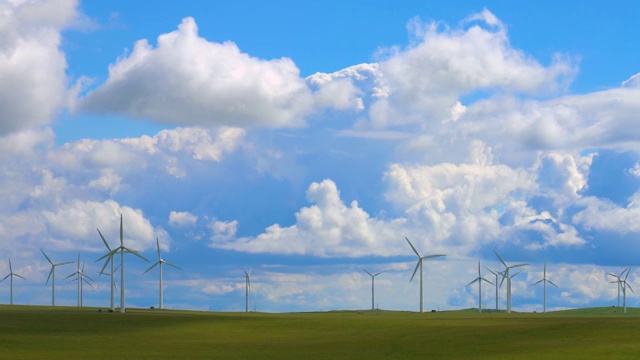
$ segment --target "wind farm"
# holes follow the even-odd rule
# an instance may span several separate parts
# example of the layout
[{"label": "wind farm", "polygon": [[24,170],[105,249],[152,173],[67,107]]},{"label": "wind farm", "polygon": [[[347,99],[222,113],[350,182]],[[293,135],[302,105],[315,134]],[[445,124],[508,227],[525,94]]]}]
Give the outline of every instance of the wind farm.
[{"label": "wind farm", "polygon": [[413,280],[417,271],[420,270],[420,281],[419,306],[419,310],[421,313],[424,312],[423,287],[423,260],[428,259],[447,256],[443,254],[436,254],[423,256],[418,252],[414,246],[409,240],[409,239],[405,237],[406,240],[415,254],[417,255],[418,259],[416,266],[411,277],[410,282]]}]

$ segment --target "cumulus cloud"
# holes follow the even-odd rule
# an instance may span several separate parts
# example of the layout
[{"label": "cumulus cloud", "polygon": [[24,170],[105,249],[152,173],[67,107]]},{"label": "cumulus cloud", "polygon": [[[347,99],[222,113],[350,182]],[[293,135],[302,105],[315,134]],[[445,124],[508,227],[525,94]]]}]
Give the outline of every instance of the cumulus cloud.
[{"label": "cumulus cloud", "polygon": [[169,215],[169,225],[172,226],[180,227],[193,226],[197,222],[198,218],[197,216],[190,213],[189,212],[171,211]]},{"label": "cumulus cloud", "polygon": [[177,30],[158,37],[157,46],[153,47],[146,39],[138,41],[131,52],[123,56],[109,68],[109,77],[106,82],[80,99],[77,105],[78,110],[91,113],[116,113],[139,119],[147,119],[170,125],[211,127],[217,125],[279,127],[296,127],[304,124],[304,118],[313,108],[312,94],[299,74],[299,70],[290,59],[261,60],[244,53],[232,42],[213,43],[199,36],[197,26],[193,18],[184,18]]},{"label": "cumulus cloud", "polygon": [[541,66],[537,61],[511,46],[505,28],[493,14],[486,10],[474,16],[460,28],[444,28],[438,23],[423,24],[417,21],[413,23],[414,44],[406,49],[393,48],[388,50],[384,60],[379,63],[379,71],[389,95],[373,104],[370,110],[370,118],[373,125],[379,127],[401,123],[418,123],[447,120],[460,108],[458,101],[460,96],[484,89],[500,89],[511,92],[535,94],[562,91],[577,71],[571,60],[558,56],[549,67]]},{"label": "cumulus cloud", "polygon": [[64,105],[67,89],[65,70],[67,65],[64,53],[60,49],[60,32],[77,17],[77,0],[30,1],[4,2],[0,3],[0,136],[50,123],[54,116]]},{"label": "cumulus cloud", "polygon": [[309,254],[319,256],[340,256],[353,257],[369,255],[387,255],[399,253],[397,249],[402,240],[401,233],[395,230],[402,228],[403,220],[392,220],[387,223],[383,221],[372,218],[354,201],[348,206],[341,200],[336,184],[331,180],[327,179],[319,183],[315,182],[310,185],[307,191],[307,199],[314,205],[300,209],[296,214],[296,224],[288,227],[283,227],[277,224],[268,227],[264,233],[252,238],[239,238],[232,241],[222,241],[228,239],[213,238],[212,247],[256,253]]}]

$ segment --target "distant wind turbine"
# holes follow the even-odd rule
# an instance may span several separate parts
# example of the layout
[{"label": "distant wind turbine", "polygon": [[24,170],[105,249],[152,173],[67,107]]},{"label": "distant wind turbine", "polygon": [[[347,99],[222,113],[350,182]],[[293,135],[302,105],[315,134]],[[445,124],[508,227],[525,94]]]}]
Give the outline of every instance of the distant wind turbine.
[{"label": "distant wind turbine", "polygon": [[[618,285],[618,295],[620,291],[620,288],[622,288],[623,298],[623,310],[625,314],[627,312],[626,301],[626,288],[629,287],[629,288],[633,293],[634,291],[633,290],[626,280],[630,272],[630,268],[627,268],[621,272],[620,275],[616,275],[611,273],[609,273],[609,275],[617,279],[617,280],[610,282],[616,282]],[[619,296],[618,298],[618,308],[619,306]]]},{"label": "distant wind turbine", "polygon": [[[120,313],[126,313],[125,300],[125,269],[124,256],[125,252],[130,253],[148,262],[148,260],[138,252],[134,250],[128,248],[124,246],[123,223],[123,218],[121,213],[120,220],[120,246],[110,251],[109,253],[98,259],[98,261],[106,258],[111,257],[120,252],[120,257],[121,261],[120,266],[121,277],[120,296]],[[103,272],[108,263],[107,261],[100,272]]]},{"label": "distant wind turbine", "polygon": [[513,268],[529,265],[524,263],[522,264],[518,264],[509,266],[499,255],[494,249],[494,252],[499,259],[506,268],[503,274],[503,279],[502,277],[501,284],[507,278],[507,308],[506,312],[509,313],[511,312],[511,279],[520,273],[510,276],[510,270]]},{"label": "distant wind turbine", "polygon": [[499,310],[499,291],[500,285],[498,280],[499,276],[503,275],[503,272],[497,271],[492,270],[486,267],[484,268],[486,269],[494,275],[495,275],[495,285],[494,283],[495,289],[495,304],[496,302],[495,309],[496,311]]},{"label": "distant wind turbine", "polygon": [[479,311],[477,312],[481,313],[482,311],[482,281],[484,281],[488,283],[493,285],[493,283],[485,279],[481,276],[480,267],[480,261],[478,261],[478,277],[468,284],[466,285],[467,287],[471,285],[476,282],[478,282],[479,288],[478,298],[479,306]]},{"label": "distant wind turbine", "polygon": [[69,275],[64,279],[67,279],[76,276],[77,286],[77,306],[82,308],[83,304],[83,283],[87,283],[88,285],[92,286],[88,280],[92,280],[89,276],[84,273],[84,262],[81,268],[80,263],[80,254],[78,254],[77,267],[77,271]]},{"label": "distant wind turbine", "polygon": [[532,285],[532,286],[536,285],[542,282],[543,284],[543,313],[546,313],[546,283],[548,283],[552,285],[557,288],[558,286],[546,278],[546,262],[544,263],[543,278],[533,284]]},{"label": "distant wind turbine", "polygon": [[177,269],[181,269],[179,267],[163,259],[161,255],[159,244],[159,240],[157,237],[157,243],[158,261],[148,268],[144,273],[147,273],[157,265],[159,266],[159,308],[163,310],[163,278],[162,265],[165,264],[173,267]]},{"label": "distant wind turbine", "polygon": [[367,273],[367,274],[371,276],[372,284],[371,292],[372,294],[372,298],[371,302],[372,310],[375,310],[374,306],[375,288],[374,289],[375,283],[375,277],[383,273],[387,270],[379,272],[375,274],[373,274],[363,268],[361,269]]},{"label": "distant wind turbine", "polygon": [[74,263],[72,261],[59,263],[53,263],[52,261],[42,249],[40,249],[43,254],[47,260],[51,265],[51,269],[48,276],[46,283],[47,285],[50,278],[52,281],[52,306],[55,306],[55,268],[58,266]]},{"label": "distant wind turbine", "polygon": [[251,285],[250,277],[251,271],[251,267],[248,272],[244,270],[245,276],[245,294],[246,292],[245,299],[245,303],[246,307],[245,312],[249,312],[249,296]]},{"label": "distant wind turbine", "polygon": [[[115,287],[114,264],[114,255],[111,248],[103,235],[97,227],[97,230],[104,244],[108,250],[107,259],[100,273],[100,274],[104,274],[104,269],[109,262],[111,266],[110,277],[110,309],[112,313],[115,309]],[[99,258],[96,262],[100,260]]]},{"label": "distant wind turbine", "polygon": [[411,282],[419,268],[420,270],[420,312],[422,313],[424,309],[423,308],[424,305],[423,300],[423,260],[438,257],[447,256],[443,254],[438,254],[422,256],[420,254],[409,240],[405,236],[405,238],[409,244],[416,255],[418,256],[418,260],[410,281]]},{"label": "distant wind turbine", "polygon": [[12,268],[12,264],[10,258],[9,259],[9,263],[10,273],[1,280],[0,281],[1,282],[8,278],[10,278],[10,304],[13,305],[13,277],[16,276],[20,278],[25,279],[24,277],[20,275],[13,272]]}]

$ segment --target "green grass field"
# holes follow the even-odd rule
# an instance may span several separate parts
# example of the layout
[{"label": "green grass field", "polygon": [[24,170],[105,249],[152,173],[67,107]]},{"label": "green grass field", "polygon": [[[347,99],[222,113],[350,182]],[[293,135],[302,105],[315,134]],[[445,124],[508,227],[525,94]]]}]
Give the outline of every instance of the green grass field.
[{"label": "green grass field", "polygon": [[445,358],[466,359],[628,359],[640,356],[640,309],[629,309],[626,315],[616,308],[596,308],[537,314],[478,313],[471,310],[431,313],[372,311],[348,311],[276,314],[258,313],[224,313],[129,309],[127,314],[100,312],[94,308],[19,306],[0,306],[0,359],[185,359],[189,358],[218,359],[431,359]]}]

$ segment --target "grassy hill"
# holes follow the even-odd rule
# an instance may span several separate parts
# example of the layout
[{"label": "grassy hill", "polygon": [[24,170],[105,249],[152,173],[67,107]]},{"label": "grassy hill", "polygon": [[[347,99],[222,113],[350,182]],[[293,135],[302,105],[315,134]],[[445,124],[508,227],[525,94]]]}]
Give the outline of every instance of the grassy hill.
[{"label": "grassy hill", "polygon": [[480,313],[470,310],[427,313],[376,311],[347,311],[275,314],[259,313],[230,313],[129,309],[127,314],[100,312],[94,308],[18,306],[0,306],[0,358],[15,359],[109,358],[160,359],[218,358],[225,359],[408,359],[417,358],[502,359],[633,358],[640,354],[640,309],[629,309],[625,316],[618,308],[600,308],[560,311],[548,313]]}]

